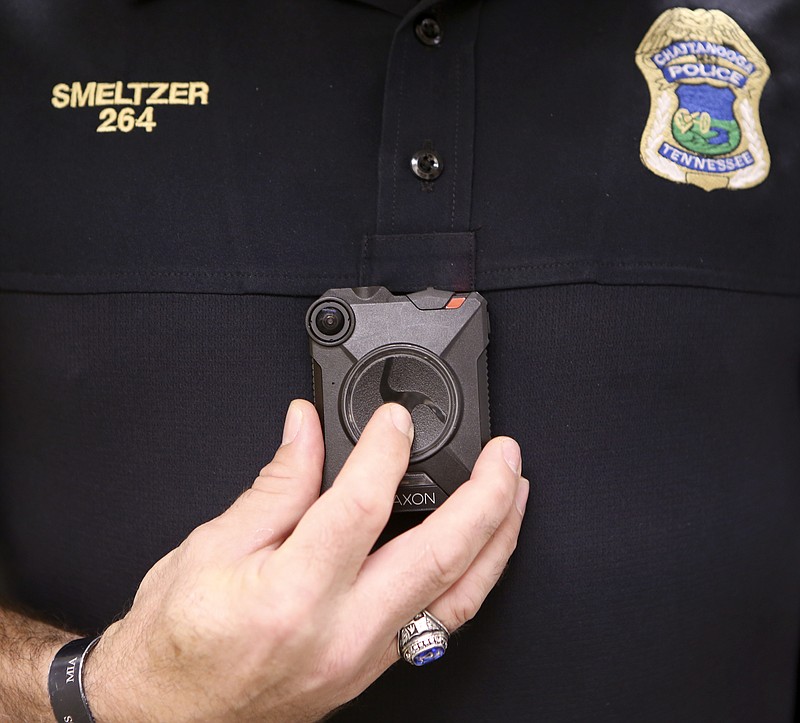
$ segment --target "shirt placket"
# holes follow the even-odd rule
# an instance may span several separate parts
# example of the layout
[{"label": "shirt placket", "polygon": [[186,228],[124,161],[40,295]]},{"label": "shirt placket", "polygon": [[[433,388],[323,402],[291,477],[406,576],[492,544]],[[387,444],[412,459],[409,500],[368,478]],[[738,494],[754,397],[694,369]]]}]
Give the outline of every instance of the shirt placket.
[{"label": "shirt placket", "polygon": [[361,284],[383,284],[397,291],[407,291],[432,285],[459,290],[474,289],[475,259],[475,235],[470,226],[475,120],[475,48],[481,2],[440,3],[422,0],[404,17],[393,36],[386,76],[381,139],[378,161],[378,201],[375,233],[364,237],[360,273]]}]

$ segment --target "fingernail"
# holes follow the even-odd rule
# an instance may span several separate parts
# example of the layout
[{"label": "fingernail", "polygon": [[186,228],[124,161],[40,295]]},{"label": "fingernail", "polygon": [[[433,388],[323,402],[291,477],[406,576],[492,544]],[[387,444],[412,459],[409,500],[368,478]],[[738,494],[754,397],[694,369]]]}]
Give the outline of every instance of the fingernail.
[{"label": "fingernail", "polygon": [[524,478],[520,478],[515,499],[515,505],[521,516],[524,515],[529,495],[530,485],[528,480]]},{"label": "fingernail", "polygon": [[283,429],[282,446],[289,444],[295,439],[302,425],[303,417],[303,412],[299,405],[293,401],[288,408]]},{"label": "fingernail", "polygon": [[514,473],[518,475],[521,473],[521,454],[519,446],[513,439],[505,439],[502,445],[503,451],[503,455],[507,463]]},{"label": "fingernail", "polygon": [[411,416],[405,408],[398,404],[391,404],[391,415],[394,425],[399,431],[413,439],[413,428]]}]

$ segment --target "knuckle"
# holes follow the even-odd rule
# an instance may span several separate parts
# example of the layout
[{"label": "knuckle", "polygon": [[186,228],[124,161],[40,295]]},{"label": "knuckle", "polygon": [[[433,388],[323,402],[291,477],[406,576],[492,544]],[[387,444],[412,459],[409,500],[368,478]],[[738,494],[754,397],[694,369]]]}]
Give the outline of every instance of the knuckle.
[{"label": "knuckle", "polygon": [[472,522],[470,532],[467,536],[469,540],[476,542],[482,549],[496,532],[499,525],[499,521],[496,514],[491,511],[481,511]]},{"label": "knuckle", "polygon": [[234,508],[245,509],[252,507],[262,508],[272,500],[283,495],[281,492],[272,488],[264,488],[254,486],[243,491],[234,504]]},{"label": "knuckle", "polygon": [[296,643],[303,630],[303,622],[304,618],[302,614],[307,608],[302,598],[294,597],[291,604],[279,605],[274,615],[270,615],[267,632],[268,638],[278,649],[286,649],[292,644]]},{"label": "knuckle", "polygon": [[[262,624],[263,638],[270,646],[276,650],[286,649],[297,632],[296,620],[292,617],[293,613],[291,609],[278,608],[274,610]],[[278,613],[282,610],[283,614]]]},{"label": "knuckle", "polygon": [[467,590],[459,596],[459,598],[450,605],[449,618],[456,623],[449,629],[454,629],[463,625],[473,619],[478,612],[485,598],[472,590]]},{"label": "knuckle", "polygon": [[184,553],[188,554],[190,557],[203,559],[209,557],[215,547],[216,541],[216,536],[215,532],[216,524],[216,520],[211,520],[200,525],[192,530],[180,546]]},{"label": "knuckle", "polygon": [[340,504],[347,519],[355,524],[379,524],[385,515],[386,505],[380,494],[373,490],[360,490],[354,493],[340,495]]},{"label": "knuckle", "polygon": [[476,616],[490,592],[495,586],[505,570],[505,563],[500,562],[483,571],[472,571],[459,583],[458,588],[453,590],[455,594],[450,602],[450,611],[453,619],[457,621],[457,625],[462,625]]},{"label": "knuckle", "polygon": [[266,486],[272,484],[284,482],[288,479],[292,479],[295,475],[295,472],[289,463],[277,456],[261,469],[258,476],[253,486]]},{"label": "knuckle", "polygon": [[486,505],[476,517],[473,522],[473,534],[484,544],[499,530],[507,514],[510,504],[509,498],[502,486],[498,485],[487,491],[489,499]]},{"label": "knuckle", "polygon": [[233,507],[238,508],[256,506],[261,507],[275,503],[281,499],[294,497],[304,487],[296,483],[295,478],[271,476],[259,476],[250,488],[244,490],[234,503]]},{"label": "knuckle", "polygon": [[456,546],[449,545],[444,547],[431,547],[428,552],[428,562],[427,573],[430,583],[437,588],[447,588],[457,579],[462,563],[462,556],[459,552]]},{"label": "knuckle", "polygon": [[286,649],[294,645],[303,645],[307,642],[306,638],[309,626],[315,620],[319,612],[316,608],[316,595],[302,589],[302,585],[296,584],[288,584],[276,599],[271,600],[269,611],[263,621],[264,638],[269,641],[277,650]]},{"label": "knuckle", "polygon": [[253,503],[255,497],[258,493],[256,492],[255,488],[251,487],[244,490],[235,501],[232,507],[237,508],[247,507]]},{"label": "knuckle", "polygon": [[487,491],[490,496],[489,503],[489,509],[497,513],[496,519],[499,521],[505,518],[505,514],[511,505],[513,492],[512,485],[508,484],[506,480],[500,479],[496,484],[489,486]]}]

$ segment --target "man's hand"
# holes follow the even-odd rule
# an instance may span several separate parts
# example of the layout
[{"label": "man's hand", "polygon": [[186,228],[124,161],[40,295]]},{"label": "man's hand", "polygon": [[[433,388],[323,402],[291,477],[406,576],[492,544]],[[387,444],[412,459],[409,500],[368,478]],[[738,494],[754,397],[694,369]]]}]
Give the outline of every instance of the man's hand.
[{"label": "man's hand", "polygon": [[129,614],[109,628],[90,657],[85,671],[87,696],[98,723],[122,721],[312,721],[357,695],[397,659],[395,632],[425,607],[452,631],[475,615],[515,548],[528,491],[528,482],[520,476],[519,448],[511,438],[495,438],[485,447],[468,481],[420,525],[369,554],[391,511],[396,489],[407,467],[413,432],[409,413],[397,404],[385,404],[375,414],[330,490],[319,497],[324,450],[319,420],[312,404],[295,400],[287,413],[283,443],[252,485],[225,513],[194,530],[183,544],[159,561],[144,578]]}]

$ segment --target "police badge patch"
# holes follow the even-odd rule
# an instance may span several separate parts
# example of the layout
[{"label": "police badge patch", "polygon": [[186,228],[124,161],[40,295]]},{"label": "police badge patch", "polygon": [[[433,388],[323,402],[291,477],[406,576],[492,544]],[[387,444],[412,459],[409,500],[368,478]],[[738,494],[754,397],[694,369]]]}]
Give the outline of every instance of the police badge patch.
[{"label": "police badge patch", "polygon": [[664,12],[651,27],[636,52],[636,62],[648,83],[651,97],[650,113],[641,141],[640,151],[643,164],[658,175],[675,182],[693,184],[709,191],[722,188],[743,189],[756,186],[767,178],[770,167],[770,156],[759,118],[759,102],[770,73],[766,60],[735,21],[720,10],[674,8]]}]

